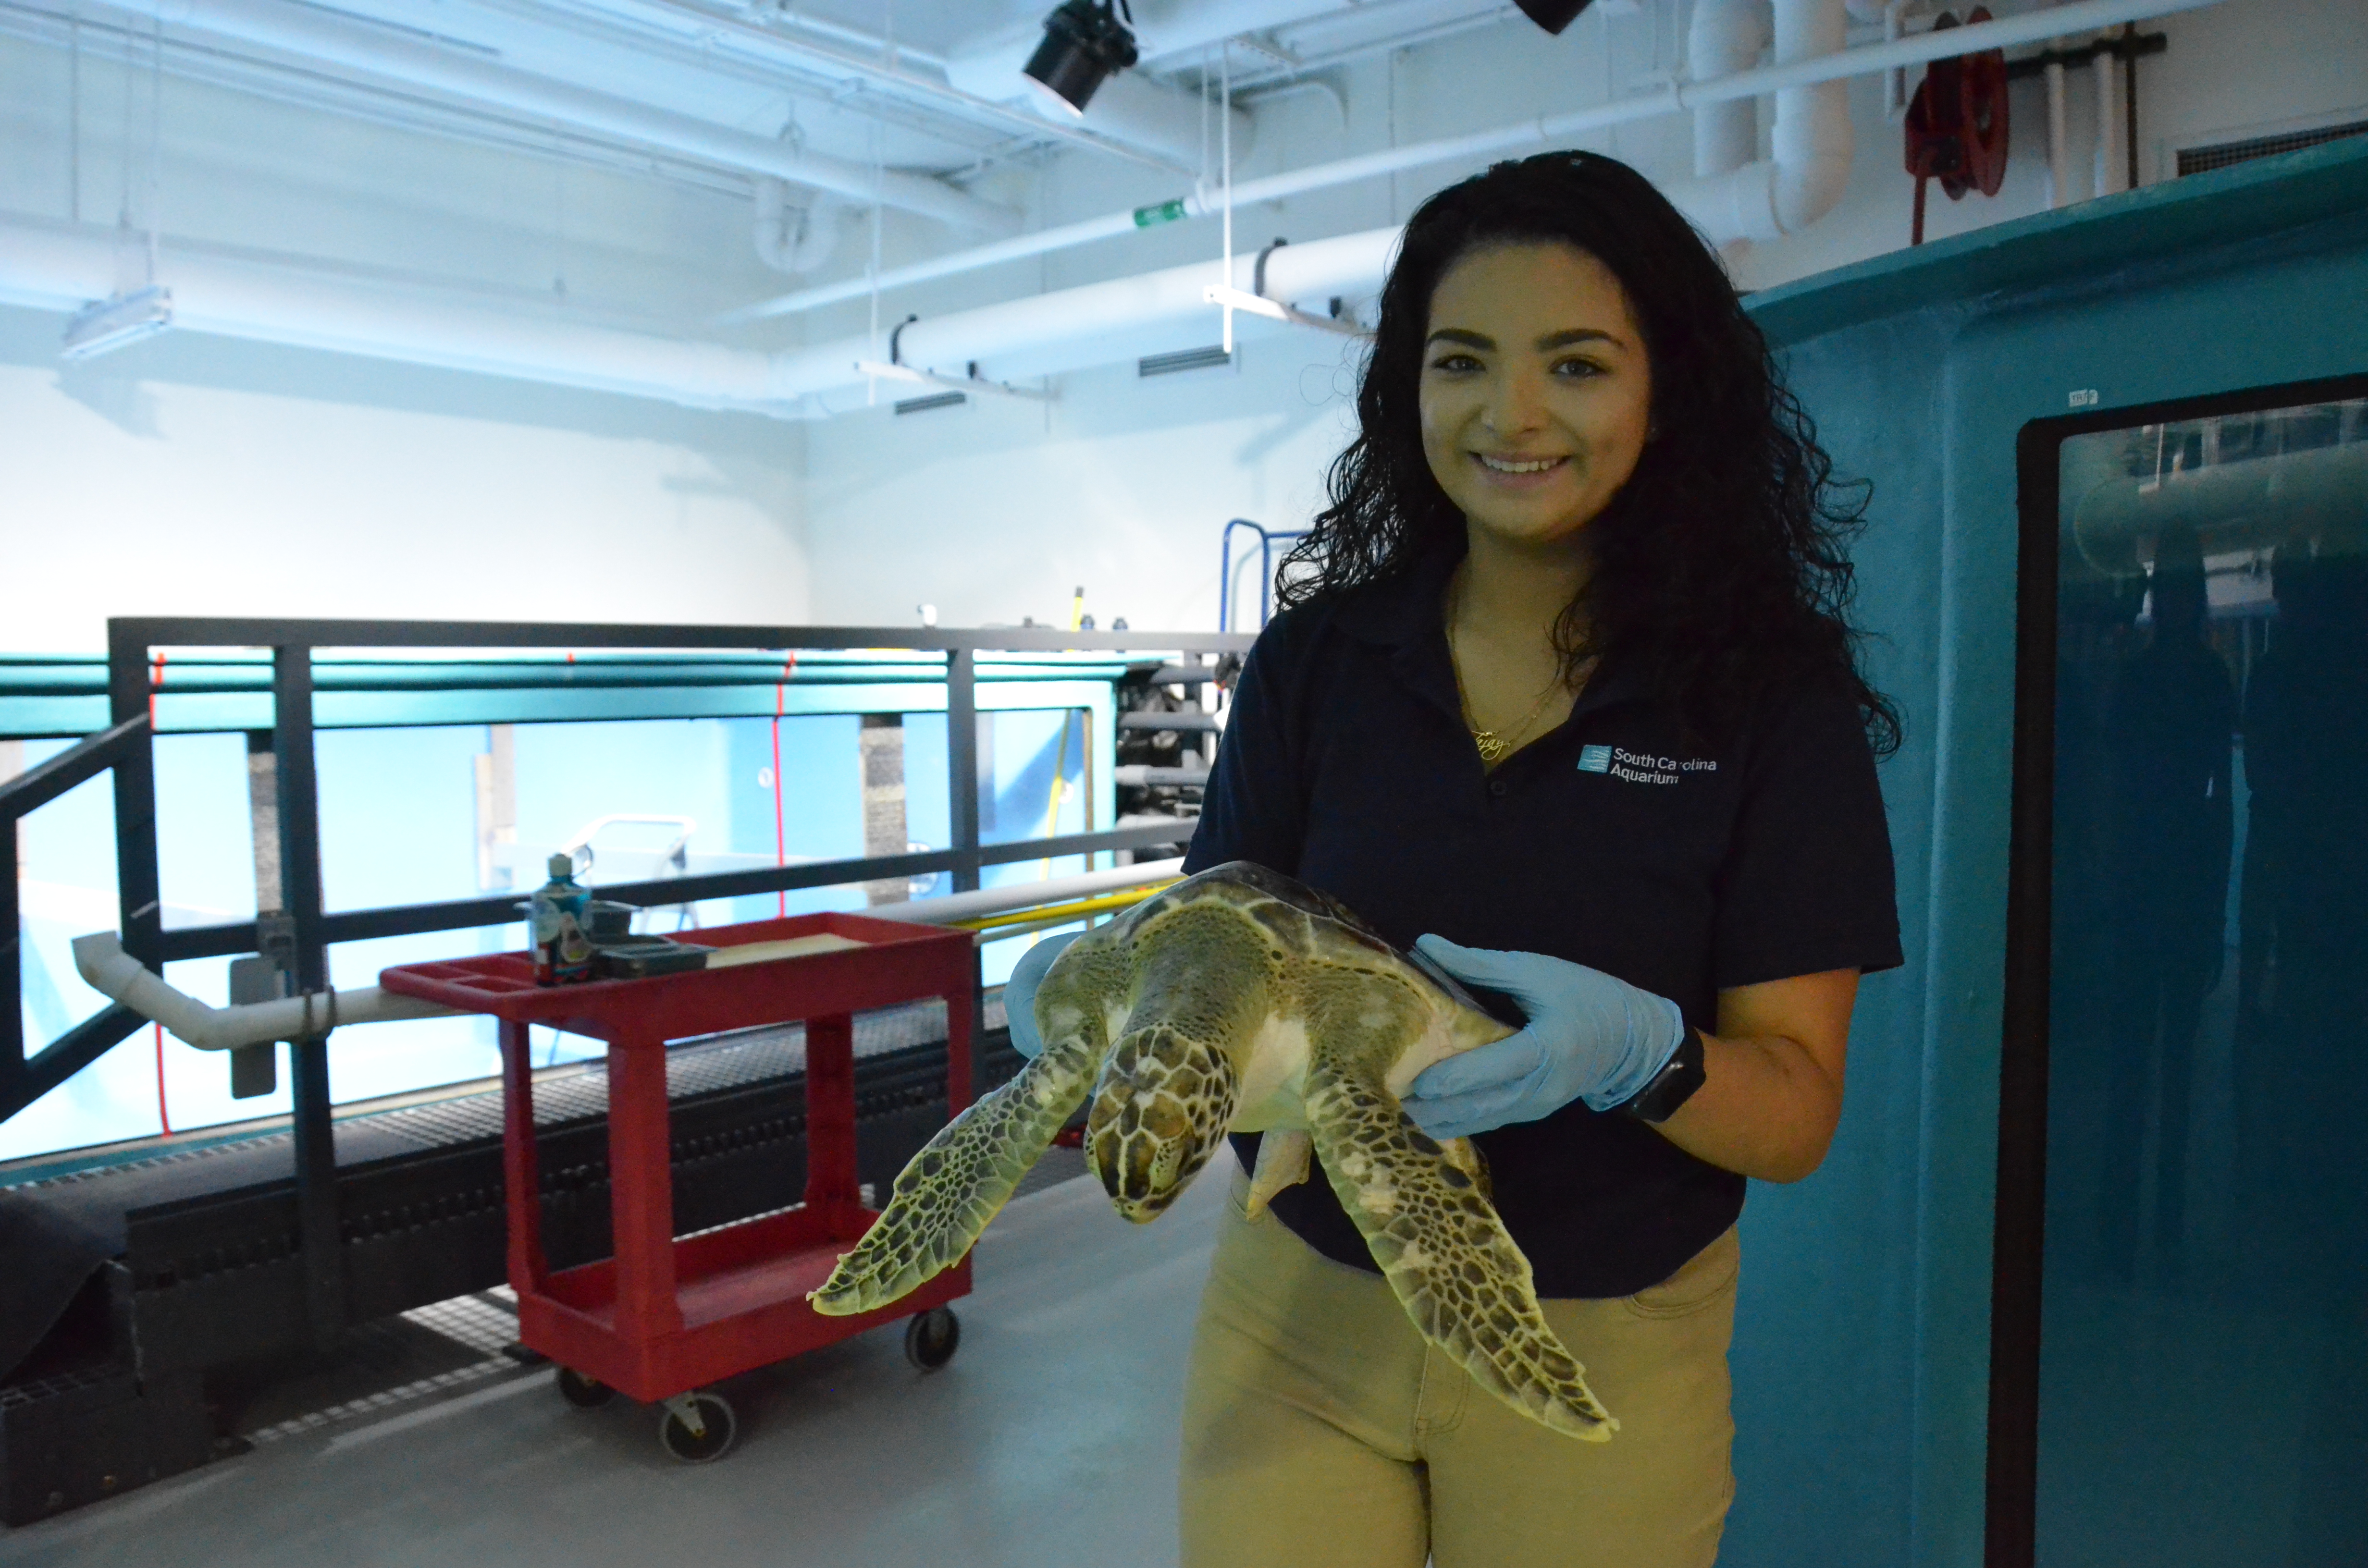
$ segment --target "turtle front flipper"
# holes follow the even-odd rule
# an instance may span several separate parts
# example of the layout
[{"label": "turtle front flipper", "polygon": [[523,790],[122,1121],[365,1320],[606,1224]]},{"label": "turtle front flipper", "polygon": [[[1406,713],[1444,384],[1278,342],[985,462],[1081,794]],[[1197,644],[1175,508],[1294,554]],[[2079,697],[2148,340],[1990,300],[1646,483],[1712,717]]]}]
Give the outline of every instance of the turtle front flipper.
[{"label": "turtle front flipper", "polygon": [[1406,1117],[1361,1051],[1327,1052],[1319,1046],[1310,1068],[1305,1100],[1315,1148],[1332,1187],[1419,1333],[1463,1365],[1482,1387],[1552,1429],[1588,1440],[1606,1441],[1618,1426],[1583,1382],[1584,1369],[1547,1325],[1535,1297],[1531,1267],[1479,1186],[1450,1153]]},{"label": "turtle front flipper", "polygon": [[898,1175],[887,1207],[852,1251],[842,1256],[831,1275],[808,1299],[819,1314],[852,1315],[888,1305],[962,1259],[1085,1097],[1108,1054],[1108,1028],[1098,994],[1109,981],[1083,938],[1055,964],[1040,989],[1039,1025],[1051,1015],[1055,1027],[1042,1053],[1007,1084],[979,1100],[937,1133]]}]

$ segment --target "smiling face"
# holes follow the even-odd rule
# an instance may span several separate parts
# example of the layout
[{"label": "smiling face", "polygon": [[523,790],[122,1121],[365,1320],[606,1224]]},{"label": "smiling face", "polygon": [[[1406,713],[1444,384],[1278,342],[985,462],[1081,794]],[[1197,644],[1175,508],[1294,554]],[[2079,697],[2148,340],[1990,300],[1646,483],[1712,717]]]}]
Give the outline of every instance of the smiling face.
[{"label": "smiling face", "polygon": [[1567,542],[1601,511],[1635,469],[1649,430],[1652,386],[1648,353],[1620,280],[1594,256],[1565,244],[1499,244],[1467,253],[1445,272],[1431,300],[1418,399],[1424,449],[1431,472],[1471,525],[1509,544],[1531,549]]}]

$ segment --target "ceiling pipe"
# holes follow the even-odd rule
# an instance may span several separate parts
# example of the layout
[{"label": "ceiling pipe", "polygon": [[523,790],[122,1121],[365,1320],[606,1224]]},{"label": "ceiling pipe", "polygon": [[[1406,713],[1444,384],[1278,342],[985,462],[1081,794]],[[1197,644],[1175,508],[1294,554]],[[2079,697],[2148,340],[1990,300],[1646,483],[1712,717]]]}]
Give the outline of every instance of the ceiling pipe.
[{"label": "ceiling pipe", "polygon": [[[1735,75],[1754,66],[1772,37],[1768,0],[1697,0],[1689,30],[1686,71],[1697,82]],[[1695,176],[1703,178],[1726,175],[1753,162],[1758,153],[1757,105],[1750,97],[1700,105],[1693,111]]]},{"label": "ceiling pipe", "polygon": [[788,180],[931,217],[969,230],[1008,233],[1018,225],[1018,214],[928,176],[884,170],[799,149],[780,141],[482,61],[389,32],[351,25],[321,9],[273,0],[109,0],[110,6],[174,26],[280,51],[374,79],[437,92],[488,108],[529,114],[722,167]]},{"label": "ceiling pipe", "polygon": [[808,275],[826,263],[837,248],[848,209],[827,194],[814,193],[796,200],[787,182],[761,177],[755,181],[755,249],[765,265],[775,270],[799,276]]},{"label": "ceiling pipe", "polygon": [[[541,318],[516,310],[429,301],[388,290],[177,251],[166,241],[158,264],[173,292],[174,329],[667,401],[690,407],[794,414],[767,402],[768,358],[763,354]],[[0,224],[0,302],[69,312],[109,296],[116,288],[118,243],[113,230],[17,221]]]},{"label": "ceiling pipe", "polygon": [[[1918,66],[1962,53],[2013,47],[2132,21],[2144,21],[2219,4],[2221,0],[2075,0],[2070,4],[1935,33],[1929,32],[1797,61],[1783,62],[1709,81],[1675,84],[1619,102],[1473,133],[1363,154],[1258,179],[1235,181],[1232,195],[1236,210],[1357,181],[1446,163],[1469,162],[1577,138],[1612,126],[1887,70]],[[1195,194],[1034,233],[882,272],[804,290],[728,312],[719,322],[740,323],[805,311],[888,290],[1071,248],[1168,222],[1211,216],[1222,202]]]},{"label": "ceiling pipe", "polygon": [[[865,385],[859,362],[886,358],[885,347],[860,335],[805,349],[771,355],[554,322],[507,311],[422,302],[356,285],[273,272],[177,251],[166,243],[158,279],[175,291],[175,327],[659,399],[690,406],[801,417],[829,410],[828,399]],[[974,360],[995,380],[1046,374],[1111,362],[1136,353],[1209,341],[1214,330],[1204,290],[1224,280],[1212,257],[1200,263],[911,322],[900,331],[897,357],[906,367],[969,370]],[[0,223],[0,301],[69,312],[114,290],[117,239],[112,230],[29,222]],[[1369,295],[1384,273],[1400,231],[1390,227],[1272,249],[1261,293],[1277,302],[1324,305],[1331,297]],[[2125,17],[2169,14],[2209,0],[2157,0],[2153,11],[2121,4]],[[1963,28],[1941,35],[1946,49],[1990,41]],[[1797,73],[1834,67],[1831,58],[1774,68]],[[1860,64],[1879,71],[1900,62],[1881,54]],[[2045,14],[2055,17],[2102,8],[2087,4]],[[1245,320],[1252,331],[1290,331]]]},{"label": "ceiling pipe", "polygon": [[[1715,244],[1772,240],[1799,232],[1837,206],[1846,189],[1854,151],[1846,79],[1830,79],[1779,90],[1770,157],[1668,189],[1667,195]],[[1845,54],[1848,17],[1844,0],[1774,0],[1773,30],[1777,70],[1831,60]]]}]

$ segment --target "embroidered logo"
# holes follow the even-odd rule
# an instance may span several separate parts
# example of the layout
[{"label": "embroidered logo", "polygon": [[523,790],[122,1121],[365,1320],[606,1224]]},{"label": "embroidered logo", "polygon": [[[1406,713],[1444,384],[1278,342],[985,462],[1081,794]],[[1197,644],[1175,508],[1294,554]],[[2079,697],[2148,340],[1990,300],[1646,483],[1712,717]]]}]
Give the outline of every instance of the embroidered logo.
[{"label": "embroidered logo", "polygon": [[1686,773],[1716,771],[1717,761],[1708,758],[1683,758],[1632,753],[1621,747],[1606,744],[1583,745],[1577,766],[1579,771],[1600,773],[1631,782],[1658,785],[1676,785]]}]

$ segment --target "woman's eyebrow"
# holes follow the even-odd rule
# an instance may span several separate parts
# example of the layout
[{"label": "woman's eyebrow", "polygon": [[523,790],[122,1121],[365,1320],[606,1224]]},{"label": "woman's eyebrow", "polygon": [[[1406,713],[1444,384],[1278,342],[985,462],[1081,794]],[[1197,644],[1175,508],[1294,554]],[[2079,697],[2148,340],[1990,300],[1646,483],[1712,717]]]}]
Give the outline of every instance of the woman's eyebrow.
[{"label": "woman's eyebrow", "polygon": [[1484,350],[1493,350],[1497,347],[1495,340],[1484,335],[1465,329],[1450,327],[1434,330],[1426,339],[1426,347],[1432,343],[1443,341],[1454,343]]},{"label": "woman's eyebrow", "polygon": [[1598,341],[1622,347],[1627,347],[1624,340],[1613,333],[1602,329],[1588,328],[1571,328],[1545,335],[1537,340],[1536,347],[1539,351],[1545,352],[1581,342]]}]

